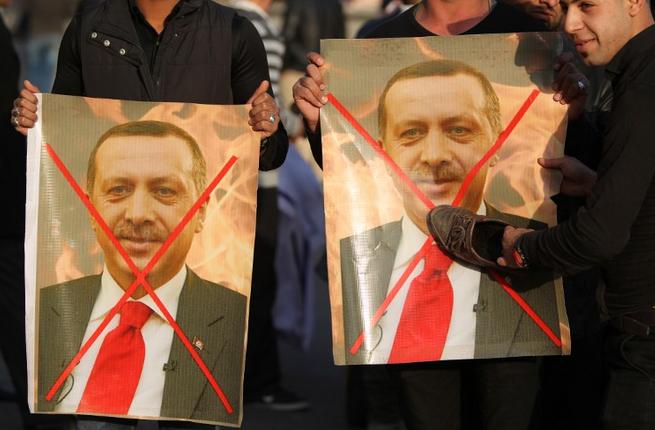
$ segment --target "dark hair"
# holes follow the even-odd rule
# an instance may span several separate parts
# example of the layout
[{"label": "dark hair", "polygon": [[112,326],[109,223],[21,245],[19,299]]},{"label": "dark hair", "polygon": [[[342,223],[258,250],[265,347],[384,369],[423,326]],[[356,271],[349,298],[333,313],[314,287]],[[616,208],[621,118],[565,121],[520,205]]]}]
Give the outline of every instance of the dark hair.
[{"label": "dark hair", "polygon": [[490,82],[481,72],[465,63],[458,61],[442,59],[444,60],[435,60],[418,63],[405,68],[399,71],[389,79],[385,87],[379,100],[378,109],[378,125],[380,138],[382,141],[387,121],[387,116],[385,107],[385,103],[387,94],[393,85],[400,81],[425,77],[444,76],[454,76],[460,74],[466,74],[474,77],[479,81],[484,91],[486,103],[483,110],[491,127],[493,134],[498,135],[502,131],[502,127],[500,109],[500,105],[498,97]]},{"label": "dark hair", "polygon": [[110,138],[122,136],[147,136],[158,137],[175,136],[185,141],[192,154],[193,163],[192,170],[192,177],[198,194],[203,193],[206,182],[206,162],[202,153],[195,139],[188,133],[182,129],[170,123],[158,121],[135,121],[115,126],[108,130],[100,137],[91,153],[89,157],[87,168],[87,190],[90,195],[93,191],[93,188],[96,176],[96,169],[95,162],[97,152],[103,143]]}]

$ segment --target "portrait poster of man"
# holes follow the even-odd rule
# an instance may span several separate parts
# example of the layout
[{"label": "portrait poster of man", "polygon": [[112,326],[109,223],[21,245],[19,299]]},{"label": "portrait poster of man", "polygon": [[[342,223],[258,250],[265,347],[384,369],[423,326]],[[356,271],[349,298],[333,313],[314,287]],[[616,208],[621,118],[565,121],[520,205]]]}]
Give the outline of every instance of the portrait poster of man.
[{"label": "portrait poster of man", "polygon": [[28,357],[30,392],[29,402],[33,412],[77,414],[190,421],[235,426],[241,424],[243,371],[254,240],[259,138],[248,125],[248,107],[166,103],[134,102],[39,94],[39,120],[28,136],[28,166],[26,248],[26,281]]},{"label": "portrait poster of man", "polygon": [[326,61],[324,78],[330,92],[329,101],[321,113],[328,266],[332,315],[334,360],[338,364],[372,364],[566,354],[570,344],[561,280],[551,273],[525,275],[492,273],[469,267],[445,256],[431,239],[425,220],[429,207],[445,204],[459,205],[483,215],[533,229],[545,228],[556,223],[556,206],[550,198],[558,193],[561,177],[538,166],[537,158],[562,156],[566,129],[566,108],[552,100],[553,60],[561,50],[561,40],[555,34],[513,34],[369,40],[323,41],[321,51]]}]

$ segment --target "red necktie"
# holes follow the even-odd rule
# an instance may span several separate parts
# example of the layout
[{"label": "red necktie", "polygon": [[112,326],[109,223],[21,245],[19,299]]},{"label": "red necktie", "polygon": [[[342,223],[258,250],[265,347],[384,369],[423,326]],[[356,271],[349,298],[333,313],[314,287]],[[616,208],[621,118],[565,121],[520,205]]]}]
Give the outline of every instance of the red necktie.
[{"label": "red necktie", "polygon": [[131,301],[126,303],[121,307],[119,325],[105,336],[87,383],[77,411],[81,413],[127,414],[131,404],[142,372],[145,354],[145,346],[141,329],[153,311],[146,305],[140,302]]},{"label": "red necktie", "polygon": [[443,254],[435,243],[424,257],[424,270],[411,281],[400,319],[388,363],[402,363],[420,361],[430,361],[439,360],[442,354],[450,323],[453,303],[453,290],[447,275],[447,271],[453,261]]}]

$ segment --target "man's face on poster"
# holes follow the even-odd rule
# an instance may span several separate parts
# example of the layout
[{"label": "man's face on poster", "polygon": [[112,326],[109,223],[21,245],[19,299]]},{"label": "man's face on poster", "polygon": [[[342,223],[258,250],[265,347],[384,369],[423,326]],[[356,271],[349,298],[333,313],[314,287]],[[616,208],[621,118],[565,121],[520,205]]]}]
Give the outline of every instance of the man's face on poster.
[{"label": "man's face on poster", "polygon": [[[96,173],[90,196],[93,204],[137,267],[142,270],[150,261],[201,194],[193,180],[193,155],[187,142],[179,137],[170,135],[161,137],[151,136],[110,136],[98,149],[95,157]],[[182,268],[196,232],[201,231],[205,208],[203,206],[154,267],[147,278],[153,288],[160,286],[169,280]],[[113,278],[125,289],[136,279],[112,242],[94,222],[97,239],[104,252],[106,265]]]},{"label": "man's face on poster", "polygon": [[[451,204],[458,192],[465,177],[490,148],[496,138],[485,109],[487,102],[485,92],[478,78],[463,72],[449,76],[430,76],[399,80],[389,88],[384,104],[387,120],[382,132],[382,144],[387,153],[429,199],[436,205]],[[484,165],[475,177],[461,206],[476,212],[481,204],[488,166]],[[405,210],[417,226],[424,229],[427,209],[423,203],[408,192],[403,192]]]}]

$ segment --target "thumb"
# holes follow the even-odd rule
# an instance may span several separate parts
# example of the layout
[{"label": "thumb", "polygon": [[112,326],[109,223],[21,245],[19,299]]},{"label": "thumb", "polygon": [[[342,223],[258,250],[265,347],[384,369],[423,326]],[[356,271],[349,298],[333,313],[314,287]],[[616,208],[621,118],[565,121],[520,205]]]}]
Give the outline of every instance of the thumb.
[{"label": "thumb", "polygon": [[25,89],[26,89],[32,93],[37,93],[41,92],[38,87],[37,87],[30,82],[29,80],[25,80],[24,83],[24,85]]},{"label": "thumb", "polygon": [[248,100],[246,104],[252,104],[255,99],[261,95],[267,92],[270,85],[269,82],[265,80],[261,82],[259,86]]},{"label": "thumb", "polygon": [[561,169],[565,159],[564,157],[559,157],[561,158],[553,158],[549,159],[543,158],[538,158],[538,164],[544,168],[549,169]]}]

